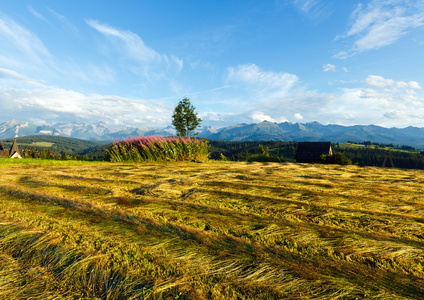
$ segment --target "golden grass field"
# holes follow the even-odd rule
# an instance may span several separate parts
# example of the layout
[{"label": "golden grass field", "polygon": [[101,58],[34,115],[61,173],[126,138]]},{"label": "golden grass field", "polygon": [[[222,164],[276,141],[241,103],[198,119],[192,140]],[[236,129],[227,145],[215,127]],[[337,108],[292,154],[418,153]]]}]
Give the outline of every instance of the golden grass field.
[{"label": "golden grass field", "polygon": [[388,169],[366,167],[280,163],[209,162],[197,163],[122,163],[13,160],[3,159],[0,165],[0,299],[397,299],[424,299],[424,171]]}]

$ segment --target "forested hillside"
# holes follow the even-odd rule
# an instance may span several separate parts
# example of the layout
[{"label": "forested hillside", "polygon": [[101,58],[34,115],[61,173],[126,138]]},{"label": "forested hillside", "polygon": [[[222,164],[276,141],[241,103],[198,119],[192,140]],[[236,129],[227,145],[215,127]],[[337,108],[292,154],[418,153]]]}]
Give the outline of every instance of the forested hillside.
[{"label": "forested hillside", "polygon": [[[415,169],[424,169],[424,157],[423,153],[417,150],[409,148],[403,151],[402,147],[377,147],[342,144],[335,144],[333,147],[334,151],[345,154],[355,164],[362,166],[382,166],[387,155],[387,151],[390,151],[390,155],[396,168]],[[391,166],[389,158],[386,163],[386,166]]]},{"label": "forested hillside", "polygon": [[[382,166],[388,150],[390,150],[390,154],[393,160],[395,168],[420,169],[424,169],[424,157],[423,153],[411,147],[405,146],[373,144],[367,141],[367,145],[361,144],[346,143],[342,144],[337,143],[333,144],[333,151],[337,153],[342,153],[355,164],[362,166]],[[297,142],[267,141],[225,142],[226,141],[209,141],[210,147],[210,157],[213,159],[220,159],[222,153],[228,160],[235,161],[247,161],[251,155],[257,154],[259,145],[269,148],[269,155],[277,156],[283,161],[294,162],[297,148]],[[386,166],[391,166],[389,160]]]},{"label": "forested hillside", "polygon": [[221,152],[228,160],[235,161],[244,161],[248,160],[249,156],[257,154],[259,145],[262,145],[269,148],[269,153],[272,155],[276,155],[281,158],[287,161],[294,161],[296,153],[297,146],[297,142],[269,141],[250,141],[236,142],[220,141],[212,140],[209,141],[210,149],[209,147],[210,155],[210,159],[219,159]]},{"label": "forested hillside", "polygon": [[[387,150],[389,149],[395,168],[419,169],[424,169],[424,156],[422,152],[409,146],[402,146],[390,144],[381,144],[369,142],[364,142],[363,144],[347,143],[333,143],[333,152],[342,153],[355,164],[362,166],[382,166],[385,158]],[[36,135],[34,136],[21,137],[16,139],[21,150],[39,151],[40,153],[46,151],[57,157],[64,153],[71,157],[72,155],[93,160],[104,160],[106,149],[111,146],[109,142],[91,141],[58,136]],[[281,161],[294,162],[297,148],[297,142],[269,141],[253,141],[233,142],[208,140],[210,159],[218,160],[224,157],[228,160],[233,161],[247,161],[253,156],[258,154],[258,149],[260,145],[267,149],[270,156],[276,157]],[[2,141],[6,150],[10,147],[14,139],[6,139]],[[385,166],[391,166],[389,160]]]},{"label": "forested hillside", "polygon": [[[35,135],[33,136],[17,137],[16,140],[20,150],[24,150],[37,151],[41,153],[47,149],[52,155],[58,155],[65,153],[69,155],[73,154],[78,155],[86,155],[90,153],[87,157],[93,159],[101,159],[104,157],[105,145],[109,144],[108,142],[96,141],[91,141],[72,138],[58,136],[40,135]],[[2,139],[3,144],[6,149],[10,148],[14,140],[15,139]]]}]

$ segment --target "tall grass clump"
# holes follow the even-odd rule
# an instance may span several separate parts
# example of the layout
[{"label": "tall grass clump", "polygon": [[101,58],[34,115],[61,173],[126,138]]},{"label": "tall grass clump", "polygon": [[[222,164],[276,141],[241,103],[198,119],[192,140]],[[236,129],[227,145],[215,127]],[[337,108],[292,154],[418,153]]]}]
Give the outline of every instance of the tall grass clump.
[{"label": "tall grass clump", "polygon": [[130,161],[133,162],[158,161],[196,161],[208,159],[208,145],[206,141],[190,137],[160,137],[150,136],[148,137],[133,137],[114,142],[110,148],[107,151],[105,159],[112,162]]}]

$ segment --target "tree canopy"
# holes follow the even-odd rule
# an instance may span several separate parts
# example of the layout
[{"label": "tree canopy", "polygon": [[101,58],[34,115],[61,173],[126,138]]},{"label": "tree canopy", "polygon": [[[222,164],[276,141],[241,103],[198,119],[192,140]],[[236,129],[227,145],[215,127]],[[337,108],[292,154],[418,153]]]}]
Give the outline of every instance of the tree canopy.
[{"label": "tree canopy", "polygon": [[195,129],[199,126],[202,119],[197,117],[197,113],[195,111],[195,107],[191,103],[189,98],[185,98],[181,100],[177,106],[176,106],[172,117],[173,119],[172,123],[176,130],[178,136],[187,137],[196,136]]}]

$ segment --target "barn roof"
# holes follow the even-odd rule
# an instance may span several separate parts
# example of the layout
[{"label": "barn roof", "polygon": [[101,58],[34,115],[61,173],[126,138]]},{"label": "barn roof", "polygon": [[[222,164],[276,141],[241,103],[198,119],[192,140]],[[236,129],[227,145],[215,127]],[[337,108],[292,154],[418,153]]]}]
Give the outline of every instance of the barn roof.
[{"label": "barn roof", "polygon": [[11,156],[16,153],[19,153],[18,144],[17,146],[16,138],[13,143],[9,153],[10,153]]},{"label": "barn roof", "polygon": [[322,154],[331,155],[332,155],[332,151],[331,142],[299,142],[298,144],[296,156],[296,161],[299,162],[313,162],[317,161]]}]

